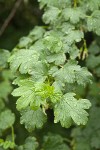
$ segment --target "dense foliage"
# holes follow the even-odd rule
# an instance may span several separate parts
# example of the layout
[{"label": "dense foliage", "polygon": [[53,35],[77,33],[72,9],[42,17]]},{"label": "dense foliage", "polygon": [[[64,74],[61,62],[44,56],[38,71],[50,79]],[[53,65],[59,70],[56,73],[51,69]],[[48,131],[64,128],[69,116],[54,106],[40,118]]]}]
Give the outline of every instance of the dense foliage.
[{"label": "dense foliage", "polygon": [[30,31],[28,35],[21,38],[19,42],[11,52],[4,49],[0,49],[0,122],[0,150],[10,149],[13,150],[57,150],[100,150],[100,144],[100,104],[99,100],[100,94],[100,42],[100,4],[99,0],[38,0],[40,7],[44,12],[42,18],[45,25],[39,26],[35,26],[33,30]]}]

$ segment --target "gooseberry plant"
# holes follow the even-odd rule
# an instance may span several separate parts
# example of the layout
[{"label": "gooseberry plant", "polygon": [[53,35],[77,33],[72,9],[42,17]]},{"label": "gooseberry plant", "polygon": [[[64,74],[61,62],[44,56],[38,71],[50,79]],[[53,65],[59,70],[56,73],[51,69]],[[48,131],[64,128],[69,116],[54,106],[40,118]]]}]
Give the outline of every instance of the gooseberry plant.
[{"label": "gooseberry plant", "polygon": [[[40,7],[44,12],[42,17],[44,24],[43,26],[36,26],[26,37],[22,37],[16,47],[10,52],[6,50],[0,50],[0,69],[1,73],[0,96],[1,105],[0,108],[0,133],[1,137],[0,142],[1,149],[24,150],[61,150],[90,150],[100,148],[100,144],[95,144],[93,142],[96,137],[92,137],[92,144],[83,144],[89,140],[90,135],[94,134],[88,131],[88,128],[92,129],[92,123],[91,123],[94,118],[96,107],[97,102],[93,103],[93,107],[90,112],[90,119],[88,122],[88,110],[91,106],[93,96],[98,98],[97,93],[93,95],[92,86],[97,88],[95,81],[100,75],[100,55],[99,57],[100,48],[98,41],[100,34],[100,4],[99,0],[38,0]],[[12,90],[12,96],[17,97],[16,104],[16,108],[20,115],[20,124],[23,124],[27,131],[28,136],[23,144],[18,145],[16,140],[17,130],[14,134],[14,121],[16,124],[14,113],[6,106],[9,102],[8,97]],[[49,126],[49,116],[52,112],[53,123],[54,129],[59,124],[61,130],[64,128],[72,128],[71,135],[69,135],[69,139],[64,135],[50,133],[42,136],[43,140],[38,137],[39,131],[41,135],[42,130],[48,126]],[[87,37],[88,33],[92,33],[95,39],[89,45]],[[3,135],[6,130],[11,128],[11,135]],[[94,76],[94,83],[92,83],[92,73]],[[84,138],[84,133],[87,132],[87,138]],[[11,81],[13,81],[14,86],[11,85]],[[10,65],[10,70],[6,68]],[[94,127],[100,131],[99,127]],[[83,126],[87,124],[86,128]],[[91,88],[87,91],[90,86]],[[98,114],[99,110],[98,111],[96,117]]]}]

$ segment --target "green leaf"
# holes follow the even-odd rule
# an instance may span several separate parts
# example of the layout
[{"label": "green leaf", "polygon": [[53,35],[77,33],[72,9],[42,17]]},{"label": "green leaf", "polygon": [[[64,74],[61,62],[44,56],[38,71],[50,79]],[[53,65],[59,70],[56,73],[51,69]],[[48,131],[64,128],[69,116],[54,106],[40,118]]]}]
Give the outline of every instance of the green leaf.
[{"label": "green leaf", "polygon": [[63,43],[61,39],[60,34],[55,32],[51,33],[53,32],[50,33],[49,31],[45,37],[44,37],[43,41],[46,49],[48,49],[51,53],[55,54],[53,53],[57,53],[62,52]]},{"label": "green leaf", "polygon": [[96,73],[99,78],[100,76],[100,67],[97,67],[95,70]]},{"label": "green leaf", "polygon": [[71,45],[75,43],[76,42],[80,42],[83,37],[84,39],[84,35],[82,31],[77,30],[74,30],[67,32],[66,36],[64,38],[64,42],[68,44],[66,45]]},{"label": "green leaf", "polygon": [[24,150],[36,150],[38,146],[38,142],[37,142],[35,137],[29,137],[25,140],[25,144],[23,146]]},{"label": "green leaf", "polygon": [[[11,93],[12,89],[12,87],[9,81],[4,81],[0,83],[0,98],[2,98],[6,100],[7,100],[8,95]],[[5,87],[6,87],[6,88],[5,89]]]},{"label": "green leaf", "polygon": [[49,134],[46,136],[44,136],[44,140],[43,147],[44,150],[69,150],[69,148],[64,142],[63,136],[62,138],[60,135],[54,134]]},{"label": "green leaf", "polygon": [[87,59],[87,67],[91,69],[93,69],[97,67],[99,67],[100,63],[100,56],[95,56],[91,54],[90,54],[88,58]]},{"label": "green leaf", "polygon": [[13,97],[14,96],[22,96],[17,100],[16,105],[17,103],[17,109],[20,110],[27,108],[29,106],[33,109],[38,109],[41,105],[44,106],[47,104],[48,98],[49,98],[54,104],[57,100],[58,102],[62,94],[60,93],[62,92],[57,91],[54,87],[44,83],[38,82],[34,84],[35,83],[31,80],[28,80],[26,79],[22,81],[21,80],[20,87],[16,89],[12,92]]},{"label": "green leaf", "polygon": [[25,128],[30,132],[36,128],[42,128],[43,125],[46,121],[46,116],[41,109],[35,110],[35,111],[28,108],[24,110],[21,112],[22,117],[21,115],[21,124],[25,124]]},{"label": "green leaf", "polygon": [[10,149],[14,149],[15,145],[15,143],[10,141],[5,141],[3,144],[3,148],[8,150],[10,147]]},{"label": "green leaf", "polygon": [[87,26],[89,31],[93,31],[94,32],[98,35],[100,35],[100,10],[96,10],[96,12],[95,10],[89,18],[88,16],[87,22]]},{"label": "green leaf", "polygon": [[79,56],[79,52],[81,51],[77,48],[78,47],[74,45],[74,44],[70,46],[68,46],[68,43],[65,43],[63,46],[64,51],[67,53],[69,53],[70,57],[70,59],[74,60],[75,58]]},{"label": "green leaf", "polygon": [[98,10],[100,6],[100,1],[98,0],[87,0],[89,1],[86,0],[88,9],[90,9],[92,11]]},{"label": "green leaf", "polygon": [[10,52],[6,50],[2,49],[0,49],[0,71],[3,67],[4,69],[7,65],[8,58],[10,57]]},{"label": "green leaf", "polygon": [[[52,25],[55,21],[56,23],[56,19],[57,20],[59,15],[61,12],[58,8],[54,7],[49,7],[43,15],[43,21],[47,24],[51,23]],[[52,15],[51,16],[51,14],[52,14]]]},{"label": "green leaf", "polygon": [[7,70],[9,69],[5,70],[7,69],[3,70],[2,72],[2,76],[3,80],[8,81],[12,79],[13,79],[14,75],[12,74],[11,70]]},{"label": "green leaf", "polygon": [[9,110],[4,110],[6,111],[1,112],[0,117],[0,130],[6,130],[6,129],[11,127],[14,123],[15,121],[15,117],[13,113]]},{"label": "green leaf", "polygon": [[89,53],[89,54],[96,55],[97,53],[97,56],[100,51],[100,46],[95,42],[93,42],[89,47],[88,49]]},{"label": "green leaf", "polygon": [[[4,150],[5,149],[9,149],[9,148],[13,149],[15,147],[15,143],[11,141],[6,140],[5,142],[3,139],[0,139],[0,146],[2,146]],[[0,150],[2,150],[1,147]]]},{"label": "green leaf", "polygon": [[19,146],[18,145],[16,150],[24,150],[23,147],[23,145]]},{"label": "green leaf", "polygon": [[19,42],[17,46],[19,48],[28,48],[28,45],[29,47],[32,42],[31,38],[27,37],[22,37]]},{"label": "green leaf", "polygon": [[100,127],[99,129],[100,120],[98,119],[100,115],[100,108],[93,105],[91,109],[90,110],[89,114],[90,114],[89,120],[85,128],[81,127],[83,128],[79,128],[79,127],[73,129],[72,132],[72,137],[74,138],[75,144],[74,142],[75,146],[75,149],[80,150],[80,149],[85,150],[89,150],[100,149]]},{"label": "green leaf", "polygon": [[[49,104],[51,103],[49,102],[56,103],[60,100],[62,96],[62,92],[55,87],[56,86],[51,86],[51,85],[47,83],[48,84],[42,84],[44,83],[40,84],[36,84],[36,89],[35,90],[37,94],[37,95],[41,97],[42,101],[44,101],[43,105],[42,106],[44,107],[48,105]],[[34,103],[33,106],[34,108]]]},{"label": "green leaf", "polygon": [[68,22],[65,22],[63,23],[60,25],[59,25],[58,29],[59,29],[65,34],[71,33],[69,32],[75,29],[75,26]]},{"label": "green leaf", "polygon": [[71,61],[67,63],[61,68],[57,71],[53,73],[53,78],[54,76],[56,80],[61,81],[64,83],[69,82],[67,83],[71,83],[75,82],[75,71],[76,71],[80,70],[80,66],[79,66],[74,62],[72,61],[71,63]]},{"label": "green leaf", "polygon": [[[41,40],[38,40],[28,48],[31,50],[33,50],[41,52],[42,51],[45,49],[43,42],[43,40],[39,39]],[[41,53],[42,55],[44,54],[42,53]]]},{"label": "green leaf", "polygon": [[59,65],[64,64],[64,63],[66,59],[66,57],[64,53],[58,53],[56,54],[52,54],[47,56],[47,61],[50,63],[55,62],[55,65]]},{"label": "green leaf", "polygon": [[92,83],[92,74],[87,70],[88,69],[84,67],[82,68],[78,71],[76,71],[75,76],[76,76],[76,80],[79,85],[84,85],[84,86],[88,83]]},{"label": "green leaf", "polygon": [[38,40],[38,39],[42,38],[44,33],[45,33],[45,29],[43,27],[39,26],[35,26],[33,30],[30,31],[29,36],[30,38],[31,36],[32,41]]},{"label": "green leaf", "polygon": [[39,53],[33,50],[21,49],[23,50],[20,50],[12,55],[9,60],[10,64],[10,66],[13,72],[16,72],[18,69],[20,72],[20,73],[24,74],[29,72],[32,68],[38,61],[39,57]]},{"label": "green leaf", "polygon": [[83,124],[84,125],[86,124],[88,120],[87,115],[88,117],[88,113],[84,110],[87,109],[89,109],[91,105],[91,103],[86,99],[82,99],[76,100],[78,99],[74,98],[75,94],[73,93],[68,93],[64,95],[61,101],[57,104],[56,105],[54,111],[55,120],[53,121],[56,123],[60,121],[60,122],[62,126],[67,128],[71,126],[73,120],[77,125],[79,125]]},{"label": "green leaf", "polygon": [[79,19],[84,19],[85,15],[84,14],[84,10],[83,12],[82,8],[78,7],[76,8],[65,8],[62,13],[63,13],[63,14],[65,21],[71,20],[69,21],[73,24],[79,23],[78,22],[81,20]]},{"label": "green leaf", "polygon": [[91,142],[91,147],[98,149],[100,148],[100,141],[99,143],[100,139],[100,131],[96,132],[95,133],[92,137]]},{"label": "green leaf", "polygon": [[63,83],[71,83],[78,82],[76,83],[84,85],[89,82],[90,82],[90,79],[88,79],[92,76],[91,75],[87,70],[86,68],[81,68],[78,64],[77,66],[77,62],[73,61],[70,61],[63,66],[57,71],[56,69],[56,73],[55,71],[52,75],[57,81],[61,81]]},{"label": "green leaf", "polygon": [[17,100],[16,105],[17,103],[17,109],[19,110],[24,109],[28,106],[29,106],[30,103],[34,101],[35,97],[34,90],[34,82],[31,80],[24,80],[21,82],[21,86],[13,91],[12,94],[14,96],[22,96]]},{"label": "green leaf", "polygon": [[84,139],[80,137],[79,141],[77,141],[79,142],[74,144],[75,150],[81,150],[79,149],[84,150],[92,150],[90,146],[90,142],[89,144],[90,140],[89,142],[86,138]]},{"label": "green leaf", "polygon": [[54,6],[60,8],[65,8],[66,4],[67,6],[70,5],[71,5],[71,1],[67,0],[54,0],[56,1],[52,0],[47,0],[49,1],[45,0],[38,0],[38,1],[40,4],[40,8],[43,8],[45,5],[50,6]]},{"label": "green leaf", "polygon": [[[48,72],[49,64],[48,65],[46,60],[45,62],[40,61],[36,63],[32,68],[32,69],[29,70],[29,74],[32,75],[33,79],[34,77],[34,81],[40,82],[44,81],[47,77]],[[42,56],[41,55],[41,57],[42,57]],[[43,59],[44,59],[44,58],[43,57]]]}]

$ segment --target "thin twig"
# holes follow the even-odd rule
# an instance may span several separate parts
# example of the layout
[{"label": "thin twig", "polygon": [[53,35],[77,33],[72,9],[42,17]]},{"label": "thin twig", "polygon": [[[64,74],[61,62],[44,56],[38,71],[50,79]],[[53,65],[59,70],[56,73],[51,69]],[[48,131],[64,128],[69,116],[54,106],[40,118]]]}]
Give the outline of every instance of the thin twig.
[{"label": "thin twig", "polygon": [[0,30],[0,35],[1,37],[7,27],[14,16],[16,12],[22,1],[23,0],[17,0],[15,3],[15,4],[9,15],[6,20],[5,20],[3,25],[2,26]]}]

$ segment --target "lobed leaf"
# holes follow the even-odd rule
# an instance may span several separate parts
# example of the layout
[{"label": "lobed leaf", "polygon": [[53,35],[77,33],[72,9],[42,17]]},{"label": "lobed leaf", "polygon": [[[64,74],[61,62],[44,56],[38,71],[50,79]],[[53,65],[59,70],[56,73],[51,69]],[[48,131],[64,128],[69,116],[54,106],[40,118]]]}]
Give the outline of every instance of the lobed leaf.
[{"label": "lobed leaf", "polygon": [[11,110],[6,110],[0,113],[0,130],[5,130],[9,128],[13,125],[15,121],[15,117],[13,113],[12,114]]},{"label": "lobed leaf", "polygon": [[49,135],[45,136],[44,137],[43,149],[48,150],[62,150],[60,149],[65,150],[69,150],[69,146],[68,148],[67,144],[64,143],[64,141],[63,137],[59,136],[61,135],[53,134],[47,134]]},{"label": "lobed leaf", "polygon": [[94,32],[98,35],[100,35],[100,10],[95,10],[89,18],[88,16],[87,22],[87,26],[89,31],[93,31]]},{"label": "lobed leaf", "polygon": [[70,127],[73,122],[74,121],[77,125],[81,125],[81,124],[85,125],[86,124],[88,120],[87,115],[88,117],[88,113],[84,110],[87,109],[89,109],[91,105],[91,104],[88,100],[84,99],[76,100],[78,99],[74,98],[75,94],[73,93],[68,93],[64,95],[62,99],[59,103],[55,105],[54,112],[55,119],[54,122],[56,123],[60,121],[60,122],[62,126],[67,128]]},{"label": "lobed leaf", "polygon": [[[56,19],[57,20],[59,15],[61,12],[58,8],[54,7],[51,7],[51,5],[43,15],[43,20],[46,24],[50,24],[48,23],[53,24],[55,21],[56,23]],[[52,15],[51,16],[51,14],[52,14]]]},{"label": "lobed leaf", "polygon": [[28,71],[32,69],[32,68],[37,62],[39,58],[39,53],[35,52],[37,51],[31,50],[21,49],[23,50],[20,50],[12,55],[9,60],[10,64],[10,66],[13,72],[16,72],[18,70],[23,74],[28,73]]},{"label": "lobed leaf", "polygon": [[34,130],[36,128],[42,128],[43,125],[46,121],[46,116],[43,112],[41,108],[40,110],[40,108],[36,110],[31,110],[28,106],[28,108],[22,111],[21,114],[21,124],[25,124],[25,128],[30,132]]},{"label": "lobed leaf", "polygon": [[25,144],[23,145],[23,149],[26,150],[36,150],[37,149],[39,144],[38,143],[35,137],[29,137],[25,140]]},{"label": "lobed leaf", "polygon": [[84,19],[85,17],[84,10],[83,12],[82,8],[78,7],[76,8],[65,8],[62,13],[64,17],[65,21],[71,20],[69,21],[73,24],[79,23],[78,22],[81,20],[79,19]]},{"label": "lobed leaf", "polygon": [[0,71],[1,69],[1,68],[5,68],[7,65],[8,58],[10,57],[10,52],[8,50],[0,49]]}]

